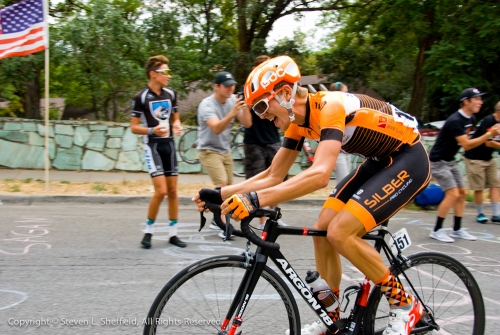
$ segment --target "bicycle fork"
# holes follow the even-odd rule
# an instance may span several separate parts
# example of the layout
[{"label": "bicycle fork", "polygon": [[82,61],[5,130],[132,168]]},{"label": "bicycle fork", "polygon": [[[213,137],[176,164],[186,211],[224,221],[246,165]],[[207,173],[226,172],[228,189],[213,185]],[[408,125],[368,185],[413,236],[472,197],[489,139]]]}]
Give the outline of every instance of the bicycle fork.
[{"label": "bicycle fork", "polygon": [[[234,299],[224,320],[221,325],[220,335],[235,335],[237,330],[241,325],[243,321],[243,315],[249,301],[267,261],[268,256],[262,254],[257,252],[252,266],[248,269],[243,277]],[[229,327],[230,319],[234,314],[233,322],[228,332],[225,330]],[[247,261],[247,266],[250,266]]]}]

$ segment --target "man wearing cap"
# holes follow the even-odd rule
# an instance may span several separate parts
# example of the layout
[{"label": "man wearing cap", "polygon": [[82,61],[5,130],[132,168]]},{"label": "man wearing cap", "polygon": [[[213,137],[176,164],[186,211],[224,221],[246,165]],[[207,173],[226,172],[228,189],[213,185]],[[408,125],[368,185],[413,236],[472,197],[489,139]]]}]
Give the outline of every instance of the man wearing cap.
[{"label": "man wearing cap", "polygon": [[[469,134],[476,121],[474,114],[479,112],[483,103],[481,96],[485,93],[481,93],[477,88],[469,88],[462,91],[459,101],[460,103],[460,109],[449,117],[442,128],[434,145],[429,155],[432,176],[436,179],[445,193],[445,196],[438,208],[437,221],[434,229],[430,234],[431,238],[444,242],[454,242],[454,238],[460,238],[473,241],[477,239],[461,227],[461,221],[465,206],[466,191],[463,178],[457,166],[455,159],[455,155],[461,147],[466,151],[474,148],[488,141],[490,138],[498,135],[500,131],[500,125],[494,125],[484,134],[475,138],[469,139]],[[448,235],[442,227],[447,214],[452,206],[454,210],[454,222],[453,231]]]},{"label": "man wearing cap", "polygon": [[[214,81],[214,93],[200,102],[198,109],[197,119],[198,121],[198,142],[197,146],[200,162],[210,177],[213,183],[216,187],[220,187],[232,184],[233,162],[230,145],[230,140],[231,130],[235,120],[237,118],[243,127],[248,128],[252,126],[252,116],[243,99],[237,98],[234,94],[236,82],[233,76],[228,72],[223,71],[216,74]],[[217,229],[219,228],[213,223],[210,228]]]},{"label": "man wearing cap", "polygon": [[[469,189],[474,190],[474,200],[478,214],[476,221],[483,224],[488,223],[488,218],[484,215],[483,206],[483,190],[489,187],[491,205],[493,214],[491,218],[491,222],[500,222],[499,183],[497,167],[496,161],[492,159],[492,155],[495,149],[500,149],[500,136],[496,136],[491,138],[484,143],[470,150],[468,150],[464,153],[469,185]],[[491,127],[500,122],[500,101],[494,106],[494,112],[482,119],[478,125],[476,130],[471,138],[476,138],[482,136],[489,131]]]}]

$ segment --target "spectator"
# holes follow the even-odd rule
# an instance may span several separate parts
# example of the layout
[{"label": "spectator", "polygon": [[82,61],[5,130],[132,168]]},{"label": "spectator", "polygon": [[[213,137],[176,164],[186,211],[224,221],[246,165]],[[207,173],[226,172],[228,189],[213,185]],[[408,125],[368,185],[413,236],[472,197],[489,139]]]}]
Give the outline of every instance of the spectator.
[{"label": "spectator", "polygon": [[[233,124],[236,118],[246,129],[252,125],[252,116],[243,99],[237,98],[234,94],[236,82],[233,77],[229,72],[220,72],[215,75],[214,82],[214,93],[208,97],[202,100],[198,108],[198,143],[197,148],[199,152],[199,158],[200,162],[210,177],[215,187],[222,187],[232,184],[233,164],[230,143],[230,137]],[[210,227],[214,229],[220,229],[212,220]],[[224,232],[220,232],[219,236],[224,238]]]},{"label": "spectator", "polygon": [[152,236],[154,232],[153,225],[156,219],[160,205],[166,194],[168,199],[168,208],[170,223],[170,237],[169,242],[179,247],[187,247],[177,236],[178,204],[177,186],[178,170],[175,148],[172,132],[179,136],[182,128],[177,111],[177,97],[176,92],[167,87],[171,77],[168,58],[159,55],[148,58],[145,67],[145,71],[149,81],[147,87],[135,95],[133,102],[133,110],[131,114],[131,131],[135,134],[143,135],[144,147],[149,174],[151,175],[154,188],[154,194],[149,205],[145,234],[141,242],[143,248],[150,248]]},{"label": "spectator", "polygon": [[[471,235],[461,227],[461,221],[465,206],[466,188],[465,190],[463,178],[458,168],[454,157],[461,145],[466,151],[476,147],[488,141],[490,137],[499,135],[499,125],[492,126],[484,135],[471,139],[467,138],[471,129],[475,122],[474,114],[478,112],[483,104],[481,96],[484,94],[475,88],[469,88],[462,91],[460,98],[460,109],[449,117],[442,128],[435,143],[430,152],[431,171],[432,175],[437,181],[445,193],[445,196],[438,208],[438,213],[436,223],[434,230],[430,232],[430,237],[443,242],[454,242],[453,237],[469,240],[476,240],[476,237]],[[442,229],[443,223],[449,210],[453,206],[454,210],[454,223],[453,232],[449,235]]]},{"label": "spectator", "polygon": [[[345,153],[341,151],[337,159],[335,169],[335,176],[337,183],[347,176],[351,171],[350,167],[351,163],[350,155]],[[348,86],[339,81],[330,85],[330,91],[348,92]]]},{"label": "spectator", "polygon": [[[254,113],[251,113],[252,119],[252,126],[246,129],[244,137],[245,165],[246,180],[269,168],[274,157],[281,145],[278,129],[272,122],[266,119],[262,119]],[[261,55],[254,59],[252,70],[259,65],[271,58],[266,55]],[[260,218],[261,229],[267,218]],[[281,226],[285,225],[281,219],[277,220]],[[272,208],[279,204],[268,206]]]},{"label": "spectator", "polygon": [[[476,221],[483,224],[488,222],[488,218],[484,215],[483,206],[483,189],[490,188],[490,198],[493,214],[491,218],[491,222],[500,222],[499,191],[499,182],[496,162],[492,158],[492,154],[495,149],[500,149],[499,135],[474,148],[465,152],[465,160],[470,189],[474,191],[474,200],[478,214]],[[483,136],[489,129],[500,121],[500,101],[495,106],[494,113],[485,117],[479,124],[471,138],[477,138]]]}]

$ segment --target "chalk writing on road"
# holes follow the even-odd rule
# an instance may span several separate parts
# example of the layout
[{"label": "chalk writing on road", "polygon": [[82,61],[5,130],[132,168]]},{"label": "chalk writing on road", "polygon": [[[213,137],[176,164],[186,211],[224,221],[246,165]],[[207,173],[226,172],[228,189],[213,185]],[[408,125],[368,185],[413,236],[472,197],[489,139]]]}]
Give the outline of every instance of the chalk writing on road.
[{"label": "chalk writing on road", "polygon": [[[18,223],[33,223],[16,226],[10,233],[12,237],[0,240],[3,243],[0,246],[0,253],[8,255],[22,255],[26,254],[34,247],[41,247],[48,251],[52,246],[47,243],[49,231],[49,225],[43,224],[34,224],[36,223],[49,221],[47,219],[39,218],[29,218],[16,221]],[[10,249],[16,249],[23,248],[21,252],[16,252],[6,251],[5,248]]]}]

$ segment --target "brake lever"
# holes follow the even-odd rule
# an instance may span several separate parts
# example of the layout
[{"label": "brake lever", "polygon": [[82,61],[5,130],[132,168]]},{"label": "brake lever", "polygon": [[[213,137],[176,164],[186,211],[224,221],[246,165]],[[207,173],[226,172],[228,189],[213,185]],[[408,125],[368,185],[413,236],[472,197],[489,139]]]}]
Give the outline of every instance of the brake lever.
[{"label": "brake lever", "polygon": [[233,225],[230,222],[231,214],[229,213],[225,215],[226,221],[226,227],[225,236],[223,240],[224,242],[228,240],[231,236],[234,229]]},{"label": "brake lever", "polygon": [[204,211],[201,211],[200,214],[200,227],[198,231],[200,232],[204,227],[206,223],[206,218],[204,216]]}]

